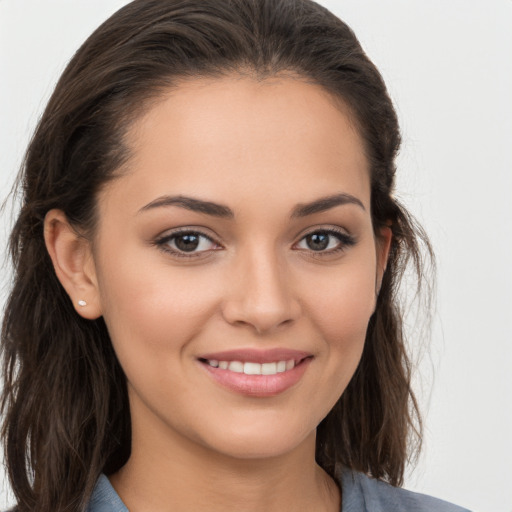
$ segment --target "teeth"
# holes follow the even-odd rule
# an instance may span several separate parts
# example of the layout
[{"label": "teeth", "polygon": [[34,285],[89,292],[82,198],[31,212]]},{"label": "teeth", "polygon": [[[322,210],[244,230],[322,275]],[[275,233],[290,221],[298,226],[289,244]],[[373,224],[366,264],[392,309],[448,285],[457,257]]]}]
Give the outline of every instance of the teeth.
[{"label": "teeth", "polygon": [[264,375],[273,375],[277,373],[277,363],[273,362],[274,363],[265,363],[261,364],[261,374]]},{"label": "teeth", "polygon": [[291,360],[285,360],[267,363],[262,363],[234,361],[228,361],[208,360],[207,362],[210,366],[224,370],[229,370],[238,373],[243,373],[249,375],[273,375],[291,370],[295,367],[295,362],[292,358]]},{"label": "teeth", "polygon": [[248,375],[261,375],[261,364],[249,362],[245,362],[243,366],[243,372]]},{"label": "teeth", "polygon": [[238,361],[231,361],[229,364],[228,369],[231,371],[239,373],[243,373],[244,369],[244,365],[242,362]]},{"label": "teeth", "polygon": [[277,363],[277,367],[276,371],[279,373],[286,371],[286,361],[280,361]]}]

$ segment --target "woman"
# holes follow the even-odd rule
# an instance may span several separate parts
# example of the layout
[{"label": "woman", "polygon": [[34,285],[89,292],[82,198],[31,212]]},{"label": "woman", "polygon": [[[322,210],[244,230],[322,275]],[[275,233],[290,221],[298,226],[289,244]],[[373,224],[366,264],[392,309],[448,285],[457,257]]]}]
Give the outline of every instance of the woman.
[{"label": "woman", "polygon": [[28,149],[22,177],[23,205],[10,239],[16,277],[3,322],[4,392],[4,440],[8,471],[19,511],[224,510],[462,510],[454,505],[401,490],[404,466],[420,434],[397,298],[398,281],[409,258],[422,276],[418,244],[426,237],[392,196],[399,131],[395,113],[382,79],[347,26],[323,8],[307,0],[136,0],[117,12],[88,39],[64,71]]}]

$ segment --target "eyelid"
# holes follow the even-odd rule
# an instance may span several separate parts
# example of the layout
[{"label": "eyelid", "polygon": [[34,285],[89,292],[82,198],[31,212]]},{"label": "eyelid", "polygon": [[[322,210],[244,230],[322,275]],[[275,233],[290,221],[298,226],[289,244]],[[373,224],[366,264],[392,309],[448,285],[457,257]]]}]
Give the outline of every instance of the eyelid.
[{"label": "eyelid", "polygon": [[302,234],[299,240],[293,245],[296,246],[308,236],[317,233],[324,233],[338,238],[339,244],[335,248],[327,250],[316,251],[312,249],[297,249],[297,250],[306,252],[316,257],[327,256],[344,251],[349,247],[355,245],[357,241],[355,237],[342,228],[335,226],[316,226],[312,228],[309,228],[306,232]]},{"label": "eyelid", "polygon": [[[181,227],[166,231],[155,239],[153,243],[157,248],[166,253],[181,258],[198,258],[207,256],[213,251],[219,250],[222,246],[214,237],[204,232],[202,228],[191,226]],[[200,251],[187,252],[171,248],[167,243],[174,238],[186,234],[194,234],[207,239],[218,247],[212,249]]]},{"label": "eyelid", "polygon": [[[214,237],[206,232],[201,228],[193,226],[185,226],[166,231],[160,235],[152,242],[157,248],[166,253],[181,258],[196,258],[207,257],[214,251],[224,248],[220,242]],[[308,236],[317,233],[324,233],[335,237],[339,240],[339,244],[334,248],[327,250],[322,250],[316,251],[312,249],[295,248],[299,251],[306,252],[315,257],[320,257],[327,256],[344,251],[356,243],[355,237],[342,228],[335,226],[320,226],[310,227],[307,231],[303,233],[299,239],[293,246],[293,249]],[[194,234],[205,238],[217,247],[207,250],[187,252],[171,248],[168,244],[170,240],[181,235]]]}]

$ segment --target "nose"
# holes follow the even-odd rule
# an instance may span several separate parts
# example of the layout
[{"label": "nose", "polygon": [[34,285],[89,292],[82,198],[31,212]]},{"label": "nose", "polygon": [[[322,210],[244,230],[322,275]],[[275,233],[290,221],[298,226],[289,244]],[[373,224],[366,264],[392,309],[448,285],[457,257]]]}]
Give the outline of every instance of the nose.
[{"label": "nose", "polygon": [[239,256],[229,278],[228,291],[226,298],[223,304],[223,315],[226,321],[233,325],[248,326],[259,334],[269,333],[285,325],[291,324],[300,316],[301,310],[300,302],[294,291],[293,282],[284,262],[278,258],[272,249],[264,250],[260,247]]}]

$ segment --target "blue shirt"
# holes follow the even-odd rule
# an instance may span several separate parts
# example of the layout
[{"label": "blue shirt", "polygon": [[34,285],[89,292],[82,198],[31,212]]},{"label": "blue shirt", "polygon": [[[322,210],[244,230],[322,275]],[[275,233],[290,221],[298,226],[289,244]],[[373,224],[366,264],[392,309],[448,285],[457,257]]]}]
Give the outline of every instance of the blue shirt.
[{"label": "blue shirt", "polygon": [[[341,512],[469,512],[468,510],[429,496],[405,490],[371,478],[361,473],[344,470],[341,475],[342,495],[342,507]],[[94,490],[88,507],[87,512],[129,512],[105,475],[101,475]]]}]

